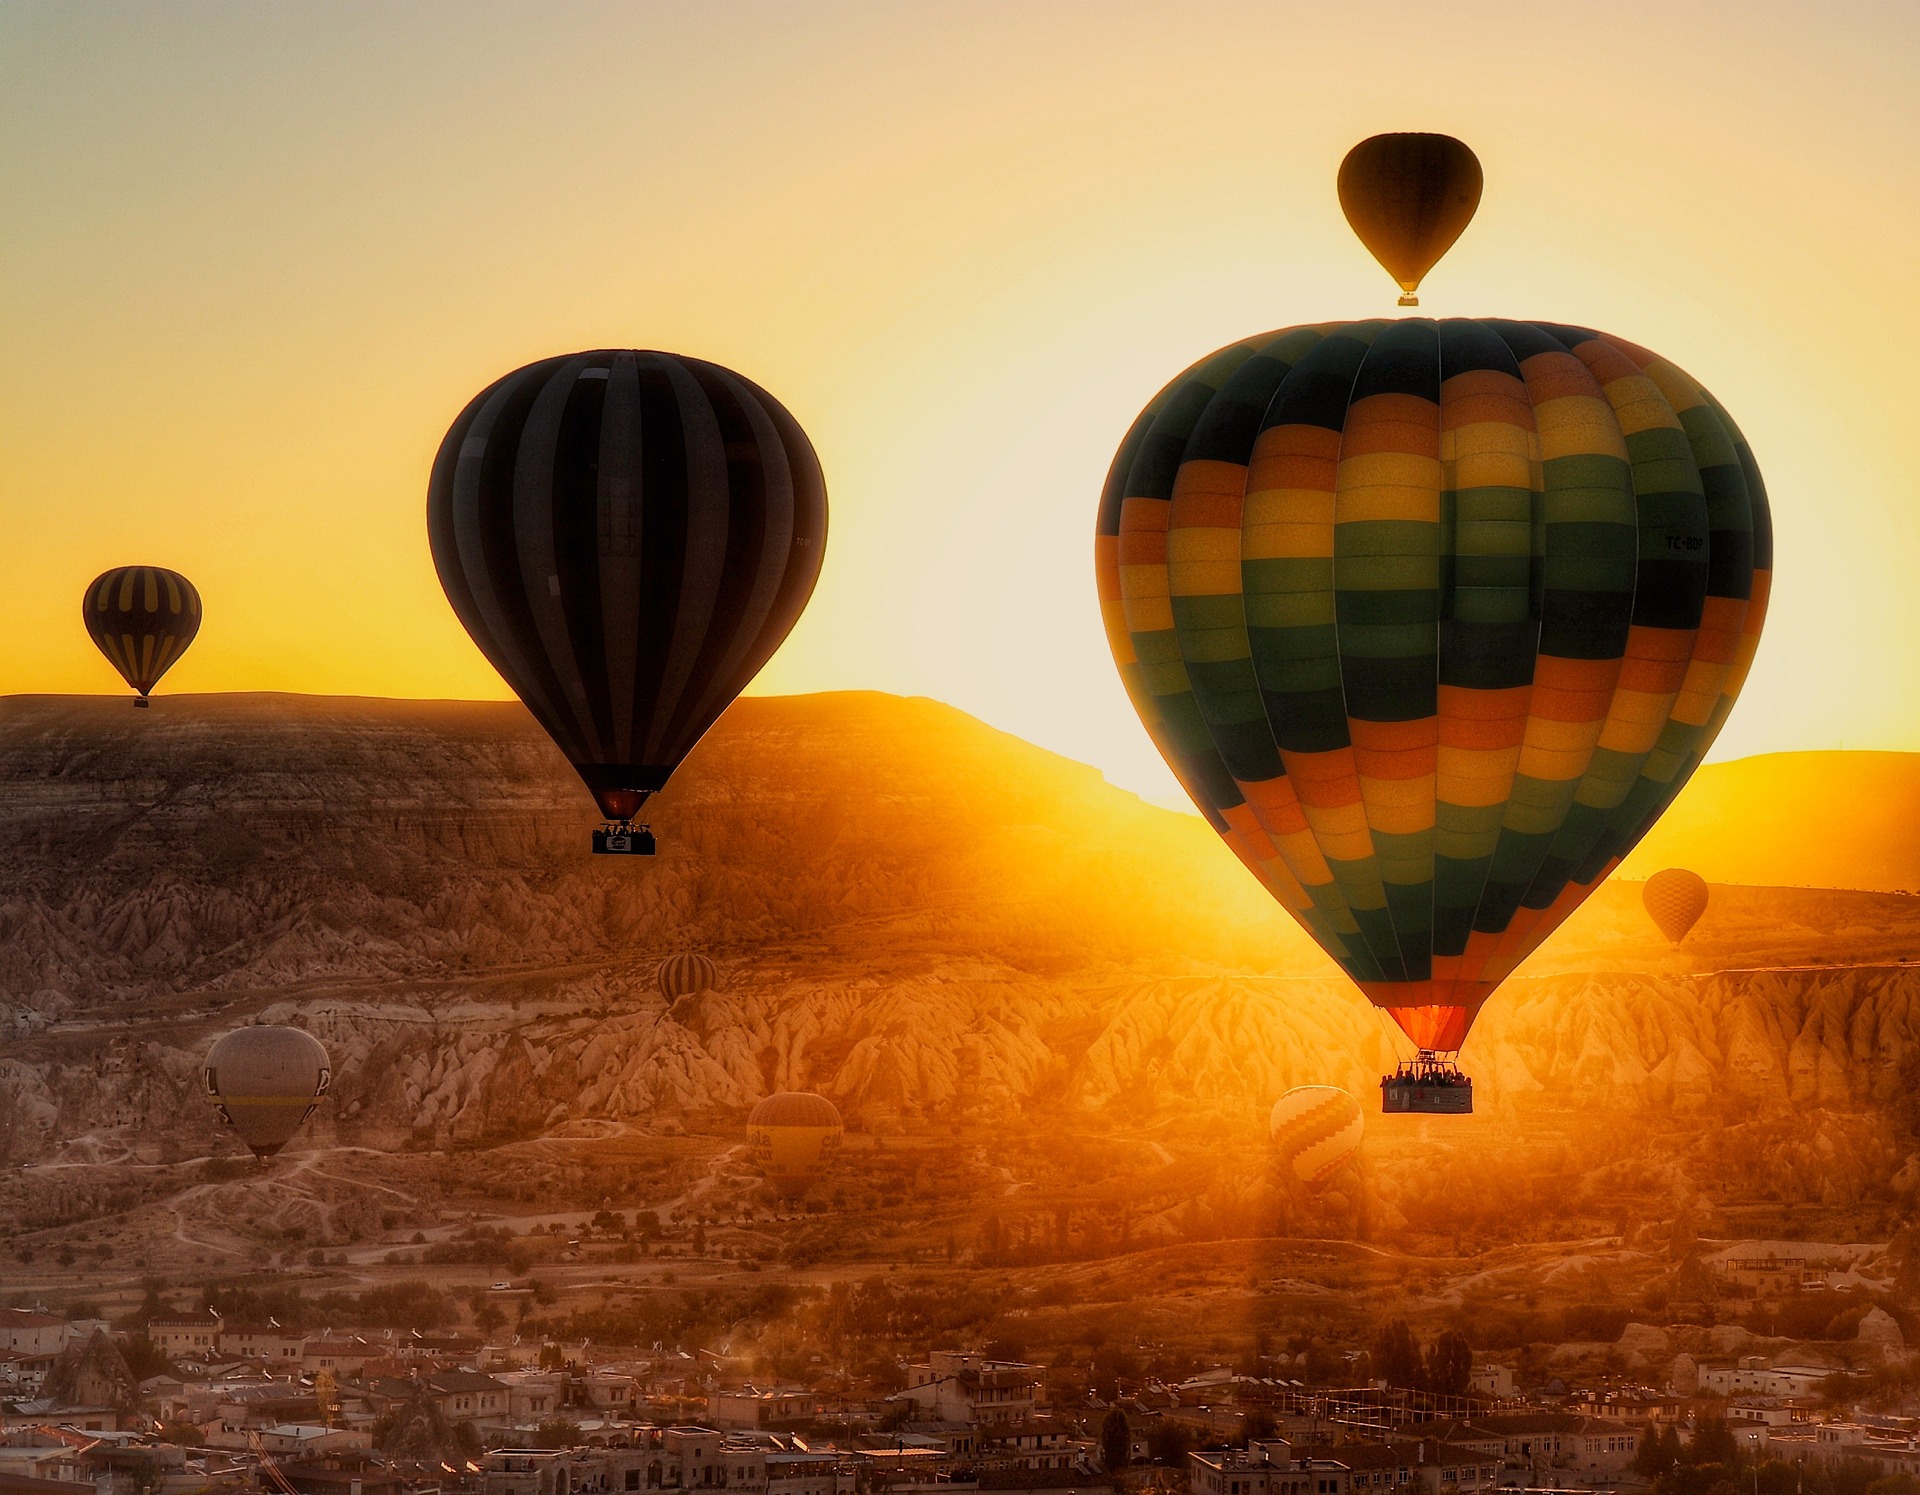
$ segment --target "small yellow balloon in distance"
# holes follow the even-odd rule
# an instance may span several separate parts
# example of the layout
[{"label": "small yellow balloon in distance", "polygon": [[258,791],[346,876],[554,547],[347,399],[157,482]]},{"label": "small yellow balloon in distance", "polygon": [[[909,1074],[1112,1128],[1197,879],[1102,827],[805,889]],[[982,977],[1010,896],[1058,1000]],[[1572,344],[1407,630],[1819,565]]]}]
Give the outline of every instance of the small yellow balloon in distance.
[{"label": "small yellow balloon in distance", "polygon": [[1336,185],[1342,208],[1355,234],[1401,287],[1400,306],[1418,305],[1417,290],[1423,278],[1456,241],[1474,216],[1482,193],[1483,175],[1477,156],[1462,141],[1440,134],[1406,132],[1376,135],[1355,146],[1342,161]]},{"label": "small yellow balloon in distance", "polygon": [[1643,903],[1651,919],[1671,943],[1677,946],[1682,942],[1706,910],[1710,896],[1708,884],[1697,874],[1684,869],[1665,869],[1649,879],[1643,887]]},{"label": "small yellow balloon in distance", "polygon": [[259,1160],[271,1158],[289,1142],[330,1087],[331,1065],[324,1047],[310,1034],[296,1027],[260,1025],[238,1028],[214,1042],[203,1067],[206,1089],[220,1115]]},{"label": "small yellow balloon in distance", "polygon": [[755,1162],[769,1183],[784,1194],[800,1195],[818,1178],[840,1149],[844,1127],[837,1109],[821,1095],[803,1092],[779,1092],[757,1103],[748,1117],[748,1141]]},{"label": "small yellow balloon in distance", "polygon": [[1280,1161],[1305,1187],[1318,1192],[1358,1152],[1364,1133],[1363,1111],[1358,1101],[1345,1090],[1330,1086],[1315,1085],[1292,1088],[1277,1101],[1270,1116],[1270,1133]]}]

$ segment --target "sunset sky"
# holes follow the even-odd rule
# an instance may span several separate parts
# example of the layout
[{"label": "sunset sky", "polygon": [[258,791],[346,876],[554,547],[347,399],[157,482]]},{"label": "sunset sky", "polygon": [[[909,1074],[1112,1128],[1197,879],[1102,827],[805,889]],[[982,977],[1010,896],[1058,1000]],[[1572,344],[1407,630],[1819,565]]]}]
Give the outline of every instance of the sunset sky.
[{"label": "sunset sky", "polygon": [[79,625],[81,588],[106,566],[141,561],[184,570],[204,593],[206,628],[161,689],[505,696],[449,611],[430,565],[422,517],[428,464],[446,426],[480,386],[532,358],[588,346],[653,346],[721,361],[775,392],[810,431],[829,478],[833,526],[819,592],[756,691],[868,687],[939,697],[1160,800],[1178,794],[1127,705],[1101,636],[1091,574],[1093,507],[1113,449],[1140,405],[1185,364],[1240,335],[1292,323],[1393,313],[1393,287],[1346,230],[1332,185],[1346,147],[1379,130],[1445,130],[1477,150],[1488,182],[1480,216],[1423,289],[1423,312],[1534,317],[1598,326],[1660,350],[1710,386],[1743,424],[1770,481],[1779,540],[1773,609],[1756,670],[1716,757],[1804,747],[1920,748],[1920,532],[1913,453],[1920,448],[1920,6],[1856,3],[1009,4],[104,4],[13,1],[0,10],[0,615],[0,692],[118,689]]}]

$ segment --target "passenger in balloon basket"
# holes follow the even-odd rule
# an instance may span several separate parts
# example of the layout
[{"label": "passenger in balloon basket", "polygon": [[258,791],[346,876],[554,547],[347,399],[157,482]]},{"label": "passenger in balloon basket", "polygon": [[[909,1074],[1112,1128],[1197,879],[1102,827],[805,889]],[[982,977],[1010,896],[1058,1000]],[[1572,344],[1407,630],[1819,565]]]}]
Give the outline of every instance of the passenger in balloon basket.
[{"label": "passenger in balloon basket", "polygon": [[1398,1064],[1395,1072],[1381,1079],[1383,1111],[1389,1113],[1471,1114],[1473,1110],[1473,1083],[1452,1058],[1423,1050],[1415,1059]]}]

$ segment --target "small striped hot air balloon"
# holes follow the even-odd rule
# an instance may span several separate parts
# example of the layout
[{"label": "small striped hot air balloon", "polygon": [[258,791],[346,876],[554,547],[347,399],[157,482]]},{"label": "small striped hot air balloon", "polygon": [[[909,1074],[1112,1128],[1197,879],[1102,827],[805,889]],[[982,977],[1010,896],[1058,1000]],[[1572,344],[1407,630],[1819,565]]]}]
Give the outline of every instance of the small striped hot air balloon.
[{"label": "small striped hot air balloon", "polygon": [[228,1123],[259,1160],[277,1155],[316,1108],[330,1086],[332,1066],[321,1042],[302,1029],[288,1026],[258,1025],[236,1029],[217,1040],[207,1055],[203,1072],[206,1089],[222,1119]]},{"label": "small striped hot air balloon", "polygon": [[1280,1163],[1306,1188],[1317,1193],[1358,1152],[1364,1133],[1363,1109],[1350,1093],[1337,1087],[1313,1085],[1291,1088],[1274,1105],[1270,1119],[1270,1132]]},{"label": "small striped hot air balloon", "polygon": [[202,600],[192,583],[175,571],[155,566],[121,566],[103,573],[88,586],[83,601],[83,620],[87,631],[104,656],[138,694],[134,704],[145,708],[152,689],[192,642],[202,622]]},{"label": "small striped hot air balloon", "polygon": [[656,986],[669,1005],[682,998],[694,996],[716,989],[722,984],[720,972],[714,962],[706,955],[694,952],[686,952],[670,956],[661,961],[656,971]]},{"label": "small striped hot air balloon", "polygon": [[1670,868],[1658,872],[1643,885],[1643,903],[1650,918],[1672,944],[1679,945],[1706,910],[1710,896],[1709,885],[1697,873],[1684,869]]},{"label": "small striped hot air balloon", "polygon": [[1400,306],[1416,306],[1420,281],[1454,243],[1474,216],[1484,184],[1478,157],[1463,142],[1442,134],[1406,132],[1373,136],[1353,148],[1341,162],[1336,189],[1350,227],[1401,288]]},{"label": "small striped hot air balloon", "polygon": [[822,1172],[838,1151],[843,1137],[843,1122],[835,1106],[821,1095],[805,1092],[778,1092],[757,1103],[748,1117],[748,1143],[755,1162],[766,1178],[780,1192],[792,1195],[801,1194]]}]

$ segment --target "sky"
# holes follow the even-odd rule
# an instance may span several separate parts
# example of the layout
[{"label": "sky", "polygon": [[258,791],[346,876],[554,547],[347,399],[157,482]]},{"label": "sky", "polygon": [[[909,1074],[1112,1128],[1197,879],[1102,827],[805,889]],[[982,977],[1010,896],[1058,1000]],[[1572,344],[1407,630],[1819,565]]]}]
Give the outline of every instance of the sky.
[{"label": "sky", "polygon": [[1346,148],[1385,129],[1447,131],[1476,149],[1487,177],[1480,215],[1422,289],[1423,314],[1533,317],[1600,327],[1661,351],[1709,386],[1741,422],[1769,479],[1779,540],[1773,605],[1756,669],[1715,757],[1828,747],[1920,750],[1920,532],[1913,452],[1920,448],[1920,7],[1901,3],[1317,4],[934,3],[891,4],[169,3],[9,0],[0,10],[0,569],[0,693],[117,689],[77,617],[85,582],[117,563],[167,564],[194,578],[207,606],[203,634],[161,688],[473,697],[508,695],[457,625],[435,579],[424,532],[424,483],[439,438],[472,393],[525,361],[586,346],[656,347],[726,363],[774,392],[811,433],[830,483],[831,537],[814,602],[754,691],[872,688],[938,697],[1167,804],[1180,795],[1131,712],[1103,643],[1091,574],[1094,507],[1113,450],[1141,405],[1186,365],[1243,335],[1296,323],[1393,314],[1394,287],[1346,230],[1332,184]]}]

